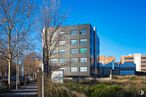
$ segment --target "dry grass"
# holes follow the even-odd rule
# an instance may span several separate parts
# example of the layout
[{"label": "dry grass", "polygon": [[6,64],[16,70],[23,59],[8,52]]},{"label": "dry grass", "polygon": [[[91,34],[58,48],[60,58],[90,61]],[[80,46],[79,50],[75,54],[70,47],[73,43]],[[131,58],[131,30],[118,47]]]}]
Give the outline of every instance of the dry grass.
[{"label": "dry grass", "polygon": [[[98,82],[100,81],[95,82],[97,83],[91,84],[91,82],[89,80],[84,82],[84,80],[81,81],[83,82],[71,82],[62,84],[58,84],[52,83],[46,76],[45,81],[45,97],[107,97],[106,94],[109,97],[117,97],[118,93],[115,91],[119,91],[121,94],[122,95],[118,97],[136,97],[138,91],[142,89],[145,91],[146,91],[146,82],[144,80],[144,76],[114,76],[112,81],[106,80]],[[109,96],[110,93],[111,96]],[[106,91],[104,90],[107,89]],[[39,81],[41,81],[40,79]],[[111,92],[112,90],[112,94]],[[41,97],[40,95],[39,97]],[[144,97],[146,97],[145,95]],[[99,96],[100,95],[102,96]],[[113,95],[115,96],[112,96]]]}]

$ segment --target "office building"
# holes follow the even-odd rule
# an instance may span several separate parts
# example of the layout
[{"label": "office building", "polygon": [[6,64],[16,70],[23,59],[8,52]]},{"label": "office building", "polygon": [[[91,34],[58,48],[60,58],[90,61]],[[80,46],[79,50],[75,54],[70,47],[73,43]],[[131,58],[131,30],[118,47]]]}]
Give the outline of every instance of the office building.
[{"label": "office building", "polygon": [[[56,63],[54,64],[59,65],[60,69],[63,69],[64,71],[64,76],[67,77],[85,77],[94,76],[96,77],[98,73],[98,69],[96,68],[98,64],[99,50],[99,38],[97,34],[96,29],[94,28],[89,24],[81,24],[79,25],[65,26],[61,28],[62,29],[58,32],[62,35],[60,39],[58,47],[53,51],[54,56],[51,56],[50,61],[52,63]],[[55,38],[53,39],[57,39],[59,38]]]},{"label": "office building", "polygon": [[122,64],[126,62],[132,62],[136,64],[136,71],[139,72],[146,72],[146,55],[138,54],[131,54],[127,56],[122,56],[121,58],[121,62]]}]

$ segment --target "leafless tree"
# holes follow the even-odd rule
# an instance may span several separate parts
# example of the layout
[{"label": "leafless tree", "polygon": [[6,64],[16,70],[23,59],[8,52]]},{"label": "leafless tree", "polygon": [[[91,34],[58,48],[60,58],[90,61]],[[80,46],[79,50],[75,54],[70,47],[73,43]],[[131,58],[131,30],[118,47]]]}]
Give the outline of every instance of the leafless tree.
[{"label": "leafless tree", "polygon": [[63,22],[66,18],[67,14],[66,12],[61,11],[60,4],[60,0],[44,0],[44,4],[41,9],[41,26],[43,46],[43,55],[44,71],[46,73],[50,76],[51,74],[52,68],[53,70],[54,65],[51,64],[50,59],[59,45],[59,41],[61,41],[62,40],[64,36],[60,33],[63,29],[62,28]]},{"label": "leafless tree", "polygon": [[0,58],[0,76],[4,78],[5,74],[6,74],[7,68],[6,61],[2,59],[1,55]]},{"label": "leafless tree", "polygon": [[8,83],[10,86],[10,72],[13,61],[14,63],[15,58],[19,56],[22,52],[30,48],[31,41],[29,41],[30,37],[29,38],[29,33],[31,29],[32,25],[32,15],[33,3],[28,0],[1,0],[0,3],[0,53],[5,60],[7,61],[8,65]]},{"label": "leafless tree", "polygon": [[36,70],[38,70],[42,67],[40,66],[41,62],[40,64],[41,61],[36,52],[30,52],[29,54],[25,56],[23,61],[24,67],[24,73],[25,75],[34,74],[38,71]]}]

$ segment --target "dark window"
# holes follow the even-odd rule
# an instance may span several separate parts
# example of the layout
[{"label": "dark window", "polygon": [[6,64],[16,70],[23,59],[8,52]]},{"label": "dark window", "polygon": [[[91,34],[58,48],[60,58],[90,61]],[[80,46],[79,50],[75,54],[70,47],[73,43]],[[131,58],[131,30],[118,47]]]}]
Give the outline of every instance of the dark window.
[{"label": "dark window", "polygon": [[78,34],[77,30],[71,30],[70,33],[72,35],[77,35]]},{"label": "dark window", "polygon": [[80,53],[87,53],[87,48],[80,48]]},{"label": "dark window", "polygon": [[59,50],[59,54],[65,54],[66,50]]},{"label": "dark window", "polygon": [[141,61],[141,63],[146,63],[146,61]]},{"label": "dark window", "polygon": [[80,44],[82,45],[86,45],[87,43],[87,39],[80,39]]},{"label": "dark window", "polygon": [[59,52],[57,50],[53,50],[52,54],[57,54]]},{"label": "dark window", "polygon": [[146,57],[142,57],[142,59],[146,59]]},{"label": "dark window", "polygon": [[78,49],[71,49],[71,54],[77,54],[78,53]]},{"label": "dark window", "polygon": [[71,58],[71,62],[78,62],[78,58]]},{"label": "dark window", "polygon": [[87,62],[87,58],[80,58],[80,62],[83,63],[83,62]]},{"label": "dark window", "polygon": [[71,45],[77,45],[77,40],[71,40]]},{"label": "dark window", "polygon": [[81,29],[80,32],[81,35],[83,35],[87,34],[87,30],[85,29]]},{"label": "dark window", "polygon": [[133,60],[133,58],[125,58],[125,60]]},{"label": "dark window", "polygon": [[60,63],[65,63],[66,61],[66,59],[62,58],[60,59],[59,60]]}]

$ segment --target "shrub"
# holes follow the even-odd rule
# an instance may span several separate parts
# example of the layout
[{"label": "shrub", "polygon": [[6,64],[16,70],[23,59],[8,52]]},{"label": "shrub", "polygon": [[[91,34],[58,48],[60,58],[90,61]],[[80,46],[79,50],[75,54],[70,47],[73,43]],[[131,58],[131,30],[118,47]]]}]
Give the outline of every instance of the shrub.
[{"label": "shrub", "polygon": [[123,90],[121,86],[116,85],[112,85],[100,84],[101,85],[96,85],[96,86],[91,88],[90,90],[91,94],[88,96],[93,97],[122,97],[124,96],[120,93],[124,91]]},{"label": "shrub", "polygon": [[7,91],[7,87],[3,85],[0,85],[0,94],[2,92],[6,92]]}]

